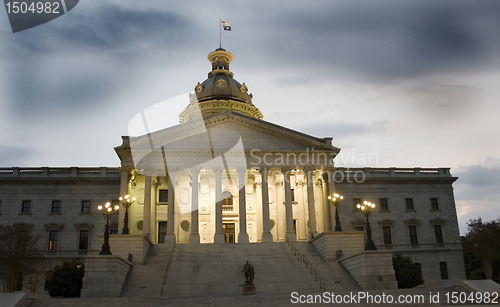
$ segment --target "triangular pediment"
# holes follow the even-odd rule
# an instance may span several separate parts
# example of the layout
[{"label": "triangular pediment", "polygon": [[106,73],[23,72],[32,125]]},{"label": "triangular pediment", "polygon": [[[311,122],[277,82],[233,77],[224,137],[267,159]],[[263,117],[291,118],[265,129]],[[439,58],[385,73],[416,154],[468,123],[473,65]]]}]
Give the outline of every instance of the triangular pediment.
[{"label": "triangular pediment", "polygon": [[[154,132],[146,135],[135,137],[124,137],[124,144],[115,148],[123,163],[128,151],[141,152],[140,156],[145,156],[150,152],[162,150],[165,157],[165,153],[183,155],[183,159],[188,159],[192,155],[205,155],[214,157],[232,150],[236,147],[247,155],[253,152],[282,152],[286,153],[313,152],[327,152],[332,155],[336,155],[341,150],[329,144],[331,139],[318,138],[274,124],[237,113],[229,111],[222,113],[217,113],[199,120],[194,120]],[[158,156],[157,160],[163,157]]]}]

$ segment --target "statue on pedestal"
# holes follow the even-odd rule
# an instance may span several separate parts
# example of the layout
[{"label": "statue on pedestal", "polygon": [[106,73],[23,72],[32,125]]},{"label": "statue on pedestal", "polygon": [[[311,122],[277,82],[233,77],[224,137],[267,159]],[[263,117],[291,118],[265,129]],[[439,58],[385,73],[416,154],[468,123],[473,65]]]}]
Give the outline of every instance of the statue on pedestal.
[{"label": "statue on pedestal", "polygon": [[245,284],[248,285],[253,285],[254,276],[255,274],[253,265],[249,264],[248,260],[245,265],[244,265],[241,273],[243,274],[246,280],[245,279]]}]

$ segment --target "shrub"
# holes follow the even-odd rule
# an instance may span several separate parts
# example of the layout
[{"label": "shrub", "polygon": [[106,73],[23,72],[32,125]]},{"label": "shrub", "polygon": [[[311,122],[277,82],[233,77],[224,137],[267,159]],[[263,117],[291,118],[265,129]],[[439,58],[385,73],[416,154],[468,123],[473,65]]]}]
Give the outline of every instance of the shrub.
[{"label": "shrub", "polygon": [[84,274],[84,266],[81,262],[73,261],[71,262],[64,262],[60,267],[59,265],[54,268],[53,274],[51,278],[47,282],[47,290],[50,296],[73,297],[79,297],[82,286],[82,281]]},{"label": "shrub", "polygon": [[401,254],[397,253],[393,257],[393,267],[395,271],[396,279],[398,283],[398,288],[402,289],[403,288],[412,288],[418,285],[423,284],[424,280],[422,278],[421,273],[419,269],[412,261],[409,257],[403,257]]}]

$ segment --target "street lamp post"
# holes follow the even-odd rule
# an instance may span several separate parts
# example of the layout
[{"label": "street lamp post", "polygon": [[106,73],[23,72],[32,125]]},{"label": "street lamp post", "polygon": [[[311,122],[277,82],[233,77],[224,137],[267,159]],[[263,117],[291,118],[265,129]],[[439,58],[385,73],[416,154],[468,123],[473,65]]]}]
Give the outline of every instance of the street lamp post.
[{"label": "street lamp post", "polygon": [[105,230],[104,235],[104,242],[100,251],[99,255],[112,255],[111,250],[110,252],[109,237],[109,217],[117,213],[119,209],[119,205],[112,206],[110,202],[107,202],[104,206],[100,205],[96,208],[101,212],[106,220]]},{"label": "street lamp post", "polygon": [[336,233],[338,231],[342,231],[337,207],[339,204],[341,200],[343,200],[344,197],[343,196],[336,193],[332,195],[334,196],[328,196],[328,198],[332,204],[335,208],[335,223],[336,221],[335,229]]},{"label": "street lamp post", "polygon": [[126,195],[122,197],[121,195],[119,198],[119,200],[121,203],[125,208],[124,225],[122,230],[122,234],[129,234],[128,221],[128,208],[135,202],[136,198],[134,197],[131,198],[129,194],[126,194]]},{"label": "street lamp post", "polygon": [[365,250],[377,250],[372,238],[371,227],[370,228],[369,216],[371,212],[375,209],[375,204],[372,203],[368,201],[364,201],[363,204],[357,204],[357,208],[366,218],[366,232],[367,236],[365,246]]}]

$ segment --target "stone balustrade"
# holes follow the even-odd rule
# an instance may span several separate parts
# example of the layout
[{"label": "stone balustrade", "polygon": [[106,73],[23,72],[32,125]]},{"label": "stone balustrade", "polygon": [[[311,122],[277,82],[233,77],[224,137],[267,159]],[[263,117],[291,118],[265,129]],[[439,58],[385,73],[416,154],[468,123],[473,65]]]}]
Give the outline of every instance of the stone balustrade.
[{"label": "stone balustrade", "polygon": [[120,170],[116,167],[52,167],[28,168],[12,167],[14,168],[0,168],[0,178],[50,178],[73,177],[93,177],[91,178],[100,177],[113,177],[120,178]]}]

